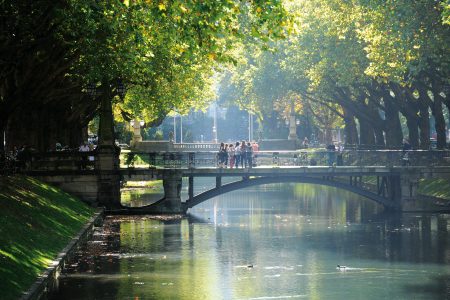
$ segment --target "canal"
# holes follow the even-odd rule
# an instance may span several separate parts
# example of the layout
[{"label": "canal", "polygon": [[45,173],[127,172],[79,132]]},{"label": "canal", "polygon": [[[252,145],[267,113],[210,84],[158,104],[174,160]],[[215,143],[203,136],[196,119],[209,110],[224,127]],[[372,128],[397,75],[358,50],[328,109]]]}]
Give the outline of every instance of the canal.
[{"label": "canal", "polygon": [[[286,183],[254,187],[226,194],[208,201],[191,210],[188,217],[111,216],[106,219],[103,227],[98,229],[93,238],[61,277],[59,291],[53,299],[316,299],[450,299],[450,215],[442,215],[411,213],[405,214],[389,214],[373,202],[344,191],[320,186]],[[145,192],[140,192],[137,202],[145,203]],[[155,196],[150,194],[148,201],[152,202]],[[213,183],[206,182],[201,189]]]}]

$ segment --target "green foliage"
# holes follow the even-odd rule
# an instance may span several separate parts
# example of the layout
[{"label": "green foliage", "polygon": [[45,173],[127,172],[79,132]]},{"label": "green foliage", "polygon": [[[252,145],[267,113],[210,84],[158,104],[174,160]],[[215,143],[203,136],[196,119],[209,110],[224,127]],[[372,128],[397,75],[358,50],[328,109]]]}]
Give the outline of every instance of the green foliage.
[{"label": "green foliage", "polygon": [[[125,101],[116,109],[144,118],[147,123],[158,124],[165,115],[174,108],[182,114],[192,108],[200,108],[213,98],[211,78],[217,63],[235,61],[230,51],[238,40],[249,34],[256,39],[279,37],[282,33],[282,27],[288,21],[281,1],[265,0],[253,2],[222,1],[218,3],[191,1],[130,1],[127,6],[119,2],[101,1],[86,11],[92,16],[102,12],[101,17],[93,25],[91,39],[84,48],[78,67],[85,82],[114,82],[118,77],[127,83],[129,90]],[[239,23],[243,19],[247,20],[246,27]]]},{"label": "green foliage", "polygon": [[137,159],[137,158],[136,154],[132,152],[129,152],[124,154],[125,161],[125,165],[129,168],[133,168],[135,163]]},{"label": "green foliage", "polygon": [[[399,0],[386,1],[376,0],[354,0],[348,1],[329,0],[291,1],[288,8],[294,19],[291,33],[286,40],[276,41],[270,45],[270,49],[276,49],[275,53],[262,52],[248,42],[239,48],[242,58],[238,66],[229,69],[230,74],[225,74],[222,83],[226,87],[221,90],[228,95],[227,102],[237,101],[240,105],[258,114],[261,119],[275,109],[282,119],[286,119],[289,103],[294,100],[297,113],[307,108],[313,115],[317,126],[341,127],[345,109],[351,118],[356,117],[382,129],[387,127],[376,111],[384,110],[385,103],[382,96],[385,91],[392,92],[393,107],[408,117],[410,123],[417,122],[419,105],[428,106],[434,111],[432,99],[421,99],[417,101],[419,88],[428,90],[427,94],[439,97],[443,85],[448,84],[450,65],[450,28],[439,21],[448,14],[448,1],[421,0],[417,1]],[[394,93],[393,86],[398,88]]]},{"label": "green foliage", "polygon": [[[178,0],[172,1],[66,0],[55,3],[47,0],[30,3],[10,0],[2,4],[3,30],[0,36],[2,56],[6,62],[0,66],[0,113],[3,127],[10,115],[29,101],[53,109],[51,103],[70,109],[70,119],[84,127],[97,113],[101,97],[115,97],[115,111],[118,121],[127,121],[134,117],[142,118],[150,125],[158,125],[172,109],[183,114],[192,108],[201,108],[214,98],[213,79],[214,70],[222,63],[237,63],[233,50],[239,41],[252,38],[253,43],[265,48],[271,40],[285,37],[285,27],[289,25],[289,19],[282,1],[276,0],[244,1],[200,1]],[[124,101],[118,100],[116,88],[119,82],[125,83],[129,91]],[[94,100],[86,95],[88,84],[93,84],[98,92]]]},{"label": "green foliage", "polygon": [[446,0],[441,2],[442,10],[442,20],[443,24],[448,25],[450,25],[450,0]]},{"label": "green foliage", "polygon": [[447,74],[440,74],[448,77],[449,57],[445,54],[450,52],[450,27],[441,24],[440,20],[443,8],[438,1],[423,0],[413,1],[401,0],[403,1],[373,1],[362,6],[363,15],[368,24],[358,29],[359,37],[367,44],[365,50],[371,62],[365,72],[370,76],[384,78],[398,82],[403,82],[418,75],[420,72],[427,71],[431,66],[435,71],[440,70]]},{"label": "green foliage", "polygon": [[27,290],[40,274],[83,226],[92,215],[94,211],[82,202],[58,189],[28,177],[15,176],[0,178],[0,257],[1,261],[0,268],[0,286],[2,299],[17,299],[23,291]]},{"label": "green foliage", "polygon": [[157,130],[154,135],[154,139],[157,140],[163,140],[163,131],[161,130]]}]

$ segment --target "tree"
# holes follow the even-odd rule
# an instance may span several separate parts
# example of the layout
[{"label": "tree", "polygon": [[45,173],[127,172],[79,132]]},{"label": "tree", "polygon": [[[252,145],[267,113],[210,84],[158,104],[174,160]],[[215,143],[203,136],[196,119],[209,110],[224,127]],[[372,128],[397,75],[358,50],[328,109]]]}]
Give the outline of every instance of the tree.
[{"label": "tree", "polygon": [[[411,1],[331,1],[317,0],[297,2],[290,6],[291,13],[295,15],[295,32],[286,40],[271,46],[279,51],[272,59],[255,51],[251,53],[247,69],[243,71],[238,69],[236,78],[243,79],[243,88],[237,88],[261,109],[265,107],[262,103],[271,103],[289,93],[294,92],[309,101],[334,110],[336,116],[343,117],[348,133],[355,139],[355,125],[359,124],[360,144],[376,144],[380,146],[399,147],[403,137],[400,119],[400,113],[406,118],[411,145],[425,149],[429,148],[429,109],[435,117],[435,128],[438,134],[438,148],[445,147],[445,123],[442,104],[448,105],[448,77],[449,29],[445,22],[446,7],[443,2],[429,0]],[[260,84],[265,78],[277,86]]]},{"label": "tree", "polygon": [[[44,149],[51,144],[51,137],[55,140],[55,128],[65,128],[69,131],[80,132],[98,111],[102,99],[117,96],[115,85],[120,81],[126,84],[130,92],[123,103],[116,97],[116,110],[126,119],[145,110],[147,119],[156,124],[173,108],[183,110],[194,105],[200,105],[210,83],[211,70],[219,63],[234,61],[229,51],[235,43],[249,34],[262,45],[267,39],[279,37],[287,20],[282,2],[274,0],[252,1],[223,1],[219,2],[201,1],[109,1],[67,0],[56,3],[46,0],[29,2],[20,0],[2,2],[4,20],[0,37],[3,62],[0,68],[1,84],[0,125],[2,132],[8,127],[8,143],[13,135],[22,140],[29,139],[40,142],[39,148]],[[99,92],[93,100],[85,94],[87,84],[93,84]],[[26,124],[27,132],[17,132],[12,120]],[[38,107],[42,107],[41,115],[32,122],[23,116],[38,112]],[[70,139],[71,134],[65,133],[65,137],[73,146],[81,137]],[[58,126],[41,121],[59,119]],[[239,22],[245,19],[245,27]],[[36,133],[37,127],[42,133]]]}]

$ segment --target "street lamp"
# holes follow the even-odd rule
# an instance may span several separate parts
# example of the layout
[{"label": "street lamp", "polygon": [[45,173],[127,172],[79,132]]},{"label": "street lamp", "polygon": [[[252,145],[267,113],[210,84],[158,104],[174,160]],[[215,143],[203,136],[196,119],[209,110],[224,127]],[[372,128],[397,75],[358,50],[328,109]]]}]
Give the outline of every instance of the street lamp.
[{"label": "street lamp", "polygon": [[183,122],[182,115],[180,115],[180,143],[183,143]]},{"label": "street lamp", "polygon": [[[135,121],[135,120],[131,120],[130,123],[130,124],[133,128],[136,122]],[[141,127],[144,126],[145,122],[142,120],[138,122],[140,123],[139,124]]]},{"label": "street lamp", "polygon": [[173,143],[176,143],[177,142],[176,133],[176,115],[174,115],[173,118]]},{"label": "street lamp", "polygon": [[216,143],[217,143],[217,133],[216,126],[213,126],[212,128],[213,138],[213,142]]},{"label": "street lamp", "polygon": [[213,122],[214,120],[212,129],[213,137],[213,141],[214,143],[218,143],[217,130],[217,105],[216,103],[212,104],[214,105]]},{"label": "street lamp", "polygon": [[174,143],[178,142],[177,141],[177,137],[176,139],[177,134],[176,127],[176,117],[179,116],[180,118],[180,143],[183,143],[183,122],[182,115],[178,113],[175,113],[173,116],[173,125],[174,139]]},{"label": "street lamp", "polygon": [[248,135],[248,141],[252,141],[253,139],[253,113],[252,115],[250,111],[248,111],[248,120],[249,124],[248,129],[249,130]]},{"label": "street lamp", "polygon": [[86,88],[87,92],[87,94],[93,98],[96,96],[96,85],[92,83],[89,83]]},{"label": "street lamp", "polygon": [[120,98],[123,100],[123,99],[125,96],[126,92],[126,88],[122,81],[120,80],[118,80],[117,87],[116,86],[116,91]]}]

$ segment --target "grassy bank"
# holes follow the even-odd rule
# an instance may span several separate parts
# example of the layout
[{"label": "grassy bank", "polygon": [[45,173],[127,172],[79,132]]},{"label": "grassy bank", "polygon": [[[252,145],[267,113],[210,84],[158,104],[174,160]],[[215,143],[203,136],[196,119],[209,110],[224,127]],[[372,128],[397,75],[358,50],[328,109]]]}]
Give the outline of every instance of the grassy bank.
[{"label": "grassy bank", "polygon": [[446,179],[422,179],[419,184],[419,191],[418,189],[419,194],[422,194],[428,196],[437,197],[443,199],[450,200],[450,181]]},{"label": "grassy bank", "polygon": [[65,193],[60,190],[31,178],[22,176],[0,177],[0,289],[1,299],[17,299],[23,290],[27,290],[37,277],[49,264],[89,219],[93,215],[94,210],[75,198]]}]

